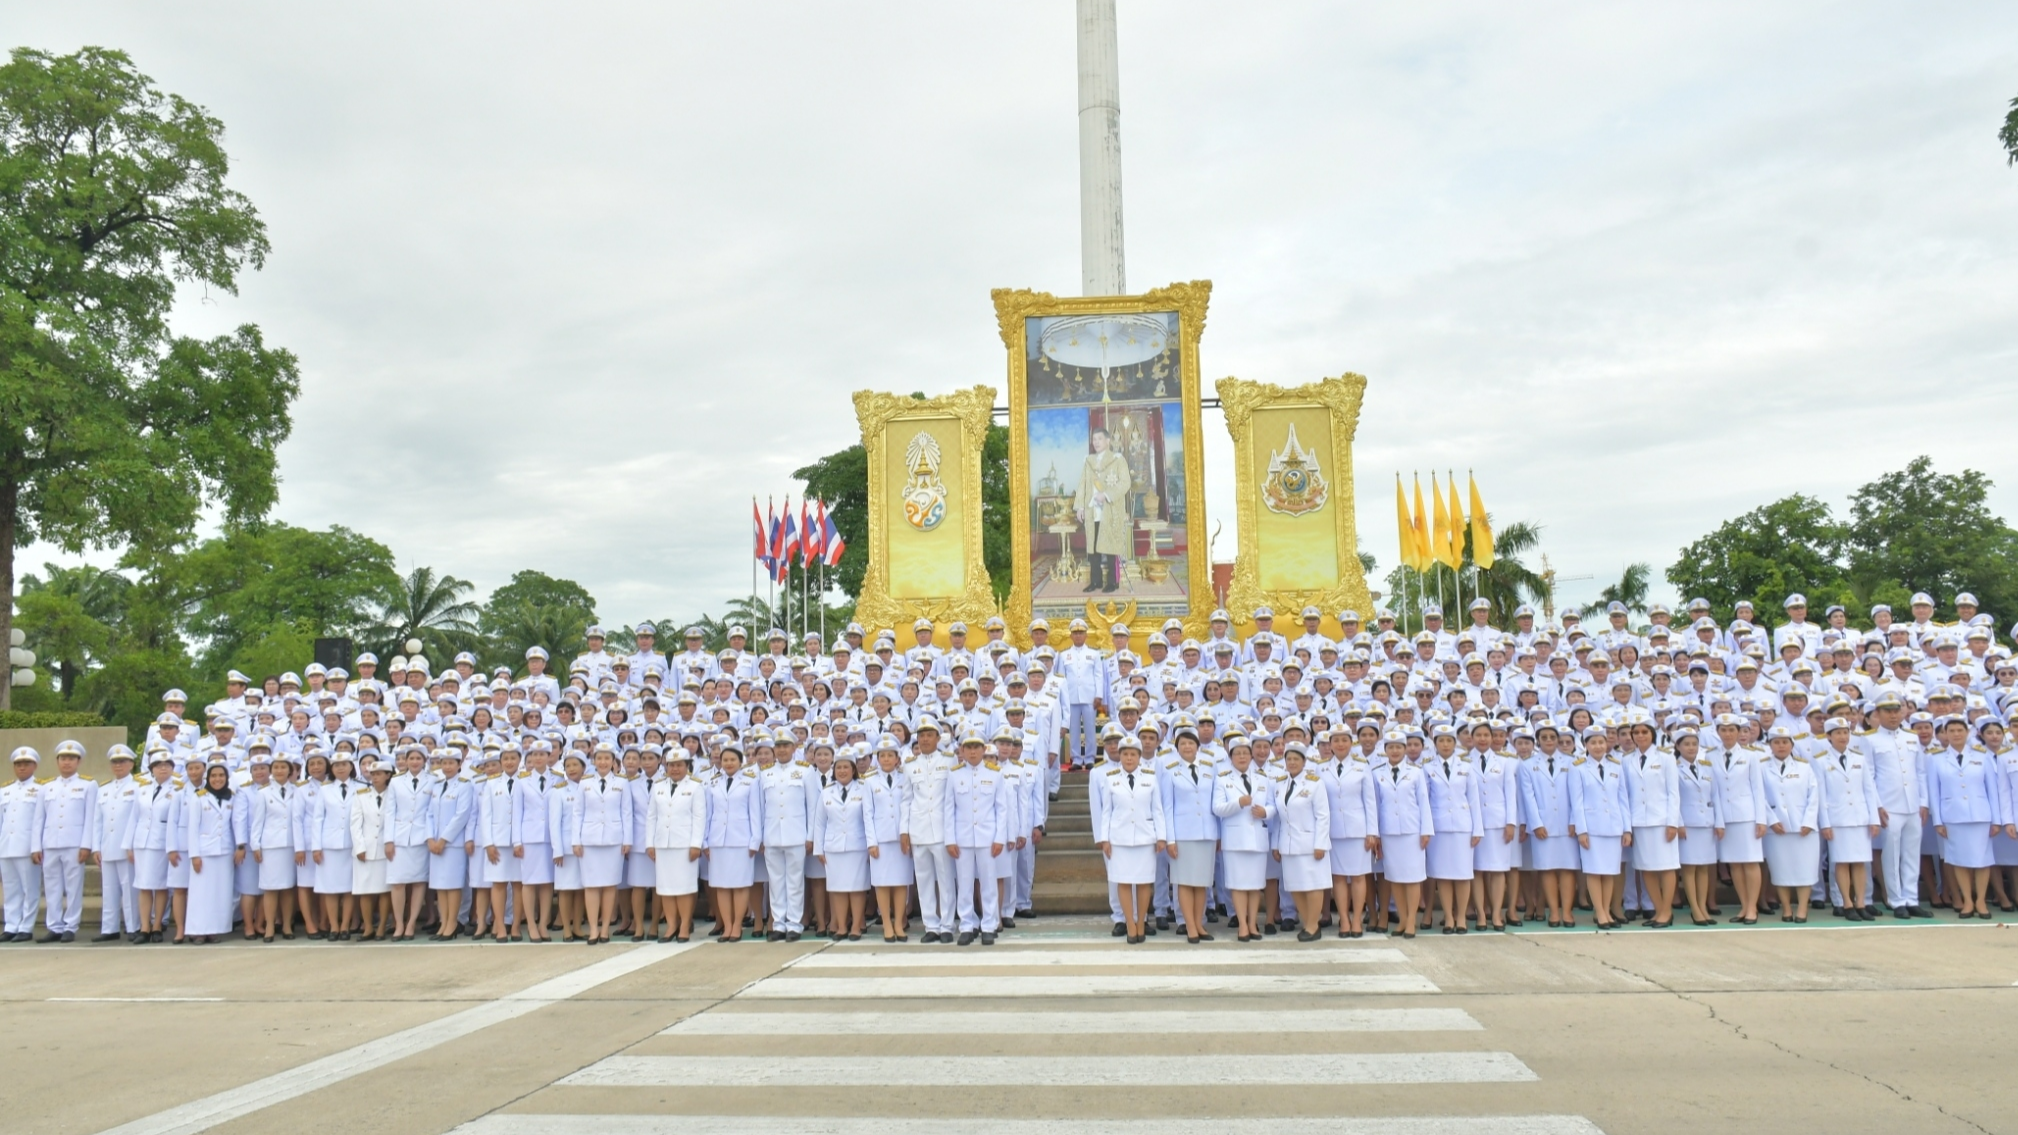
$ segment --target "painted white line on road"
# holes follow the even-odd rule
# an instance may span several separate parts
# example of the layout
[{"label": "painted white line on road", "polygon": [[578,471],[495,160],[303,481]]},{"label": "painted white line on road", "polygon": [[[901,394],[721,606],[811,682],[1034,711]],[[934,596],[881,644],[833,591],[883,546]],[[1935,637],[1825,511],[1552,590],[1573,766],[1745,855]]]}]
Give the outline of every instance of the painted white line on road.
[{"label": "painted white line on road", "polygon": [[1068,1118],[1064,1119],[916,1118],[794,1116],[578,1115],[504,1114],[483,1117],[454,1129],[449,1135],[751,1135],[752,1131],[773,1135],[1604,1135],[1601,1129],[1586,1118],[1568,1115],[1407,1117],[1156,1119]]},{"label": "painted white line on road", "polygon": [[831,1012],[827,1013],[710,1011],[686,1019],[661,1032],[671,1036],[977,1035],[1202,1034],[1374,1032],[1482,1031],[1483,1026],[1462,1009],[1396,1009],[1392,1010],[1288,1010],[1258,1015],[1252,1011],[1032,1012]]},{"label": "painted white line on road", "polygon": [[893,998],[1002,998],[1098,996],[1302,996],[1348,994],[1424,994],[1440,992],[1433,982],[1417,974],[1229,975],[1149,975],[1131,974],[1031,976],[1018,975],[764,978],[738,994],[739,999],[780,1000],[888,999]]},{"label": "painted white line on road", "polygon": [[572,1087],[792,1087],[815,1086],[851,1087],[1084,1086],[1117,1087],[1475,1083],[1531,1082],[1539,1077],[1515,1056],[1506,1052],[1427,1052],[1419,1053],[1169,1056],[951,1056],[945,1055],[855,1056],[833,1062],[763,1061],[744,1056],[613,1056],[562,1079],[557,1084]]},{"label": "painted white line on road", "polygon": [[108,1129],[103,1135],[188,1135],[331,1085],[561,1001],[700,945],[638,945],[598,962],[448,1016],[379,1038],[264,1078]]},{"label": "painted white line on road", "polygon": [[119,1002],[119,1004],[151,1004],[151,1002],[222,1002],[223,998],[41,998],[46,1002]]},{"label": "painted white line on road", "polygon": [[1204,950],[1198,951],[1054,950],[1047,949],[914,951],[867,953],[853,950],[827,951],[802,959],[796,969],[963,967],[1003,968],[1008,967],[1224,967],[1228,966],[1406,964],[1409,957],[1398,949],[1372,948],[1360,950]]}]

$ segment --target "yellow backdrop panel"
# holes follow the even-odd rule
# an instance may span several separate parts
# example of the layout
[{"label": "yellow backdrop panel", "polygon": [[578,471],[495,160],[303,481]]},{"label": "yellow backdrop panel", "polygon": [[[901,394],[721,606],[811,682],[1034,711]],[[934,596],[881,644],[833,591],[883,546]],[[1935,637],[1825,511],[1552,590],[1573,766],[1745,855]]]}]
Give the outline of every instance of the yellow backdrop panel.
[{"label": "yellow backdrop panel", "polygon": [[[1260,585],[1264,591],[1310,591],[1335,587],[1340,579],[1336,496],[1329,496],[1322,507],[1293,517],[1264,508],[1256,509]],[[1325,478],[1335,475],[1329,461],[1332,451],[1330,411],[1323,406],[1260,408],[1252,413],[1253,439],[1248,455],[1254,485],[1266,483],[1271,457],[1282,450],[1293,424],[1300,445],[1319,456]]]},{"label": "yellow backdrop panel", "polygon": [[[885,424],[883,490],[885,494],[883,515],[889,519],[887,543],[890,596],[899,599],[925,599],[962,595],[966,590],[966,560],[964,544],[966,483],[960,420],[949,416],[928,418],[896,418]],[[903,493],[907,480],[906,453],[920,432],[933,436],[945,456],[939,475],[946,489],[944,518],[929,531],[921,531],[905,520]]]}]

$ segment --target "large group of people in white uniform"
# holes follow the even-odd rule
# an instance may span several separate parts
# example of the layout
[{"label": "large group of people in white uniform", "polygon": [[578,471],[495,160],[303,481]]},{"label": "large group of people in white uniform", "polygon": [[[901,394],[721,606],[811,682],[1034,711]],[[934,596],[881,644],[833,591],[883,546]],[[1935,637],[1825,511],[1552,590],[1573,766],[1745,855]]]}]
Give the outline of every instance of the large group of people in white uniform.
[{"label": "large group of people in white uniform", "polygon": [[1701,599],[1635,628],[1617,603],[1593,626],[1519,607],[1502,630],[1483,599],[1453,629],[1432,604],[1405,633],[1388,611],[1337,613],[1335,638],[1315,607],[1284,634],[1264,607],[1241,636],[1219,610],[1200,639],[1175,620],[1138,642],[1127,626],[1031,623],[1013,644],[1002,621],[893,629],[750,639],[740,627],[716,653],[690,628],[670,653],[643,624],[626,653],[591,626],[585,651],[558,674],[535,647],[521,669],[483,673],[466,653],[438,672],[420,655],[254,679],[232,671],[224,699],[199,708],[174,689],[138,749],[113,746],[106,783],[82,776],[83,747],[17,748],[0,801],[1,941],[76,940],[87,864],[100,868],[102,940],[198,942],[307,936],[339,941],[487,936],[501,942],[690,940],[701,923],[723,941],[861,937],[984,945],[1031,916],[1038,852],[1064,776],[1083,774],[1116,936],[1136,943],[1175,924],[1188,939],[1344,936],[1628,924],[1803,922],[1823,903],[1840,918],[1988,917],[2018,901],[2018,755],[2006,727],[2018,704],[2018,665],[1968,593],[1937,623],[1931,595],[1915,594],[1905,619],[1880,605],[1862,629],[1832,606],[1817,623],[1794,594],[1770,630],[1745,603],[1719,620]]}]

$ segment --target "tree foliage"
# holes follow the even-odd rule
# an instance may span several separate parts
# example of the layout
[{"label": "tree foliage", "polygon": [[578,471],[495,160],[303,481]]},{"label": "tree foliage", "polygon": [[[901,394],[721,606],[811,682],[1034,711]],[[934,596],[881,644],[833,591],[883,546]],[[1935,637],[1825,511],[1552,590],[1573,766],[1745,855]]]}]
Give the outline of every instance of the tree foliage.
[{"label": "tree foliage", "polygon": [[1625,567],[1620,580],[1601,589],[1598,602],[1607,608],[1611,602],[1621,603],[1629,612],[1643,614],[1648,611],[1648,598],[1650,587],[1651,566],[1643,562],[1636,562]]},{"label": "tree foliage", "polygon": [[584,649],[586,628],[596,621],[596,603],[592,595],[574,581],[552,577],[535,570],[522,570],[492,593],[476,616],[476,626],[484,637],[483,656],[486,665],[522,666],[526,651],[536,645],[545,649],[558,670]]},{"label": "tree foliage", "polygon": [[[256,678],[264,662],[241,653],[273,637],[280,628],[302,642],[325,636],[359,637],[376,623],[382,602],[402,585],[391,550],[377,541],[340,526],[317,532],[279,522],[232,528],[184,554],[162,558],[154,569],[184,613],[183,627],[202,644],[199,671],[214,678],[235,667]],[[304,654],[296,654],[292,666],[301,666]]]},{"label": "tree foliage", "polygon": [[2000,133],[2000,140],[2007,153],[2007,164],[2018,164],[2018,98],[2013,98]]},{"label": "tree foliage", "polygon": [[10,627],[14,548],[39,539],[69,551],[123,545],[157,555],[185,540],[204,504],[217,503],[228,523],[243,524],[265,515],[277,496],[274,449],[288,435],[300,378],[292,354],[266,345],[256,326],[204,341],[173,335],[167,322],[180,284],[235,293],[239,271],[260,266],[269,250],[264,228],[249,200],[228,186],[222,124],[185,99],[161,91],[120,52],[89,46],[68,56],[17,48],[0,71],[0,592],[0,638]]},{"label": "tree foliage", "polygon": [[1954,595],[1965,590],[1976,594],[1984,609],[2006,617],[2018,613],[2018,534],[1987,508],[1990,479],[1975,470],[1942,476],[1924,456],[1859,488],[1852,497],[1848,522],[1839,521],[1826,503],[1810,496],[1791,496],[1748,512],[1683,548],[1665,576],[1689,598],[1706,598],[1723,618],[1740,599],[1750,600],[1763,620],[1777,620],[1787,595],[1799,592],[1816,608],[1840,602],[1859,620],[1873,603],[1886,602],[1902,612],[1910,593],[1923,590],[1935,598],[1939,617],[1952,617]]},{"label": "tree foliage", "polygon": [[[1510,626],[1513,611],[1524,603],[1542,600],[1548,589],[1547,581],[1524,561],[1540,547],[1541,526],[1524,520],[1493,527],[1494,566],[1481,570],[1473,560],[1469,525],[1463,526],[1460,567],[1457,573],[1438,563],[1421,574],[1398,564],[1386,579],[1394,598],[1391,605],[1400,617],[1399,624],[1406,629],[1421,629],[1423,608],[1439,599],[1454,604],[1461,593],[1467,605],[1472,597],[1485,597],[1492,606],[1491,621],[1498,626]],[[1362,565],[1371,572],[1373,557],[1361,552]],[[1469,618],[1453,618],[1450,625],[1469,625]]]}]

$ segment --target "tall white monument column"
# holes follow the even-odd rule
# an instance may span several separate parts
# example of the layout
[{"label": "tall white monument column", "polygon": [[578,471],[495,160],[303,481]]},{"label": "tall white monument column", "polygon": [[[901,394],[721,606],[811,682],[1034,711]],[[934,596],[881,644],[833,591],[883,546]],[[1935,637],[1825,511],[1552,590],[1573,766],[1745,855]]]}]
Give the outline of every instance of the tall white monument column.
[{"label": "tall white monument column", "polygon": [[1082,278],[1084,296],[1125,295],[1125,283],[1119,119],[1116,0],[1077,0],[1079,121],[1081,192]]}]

